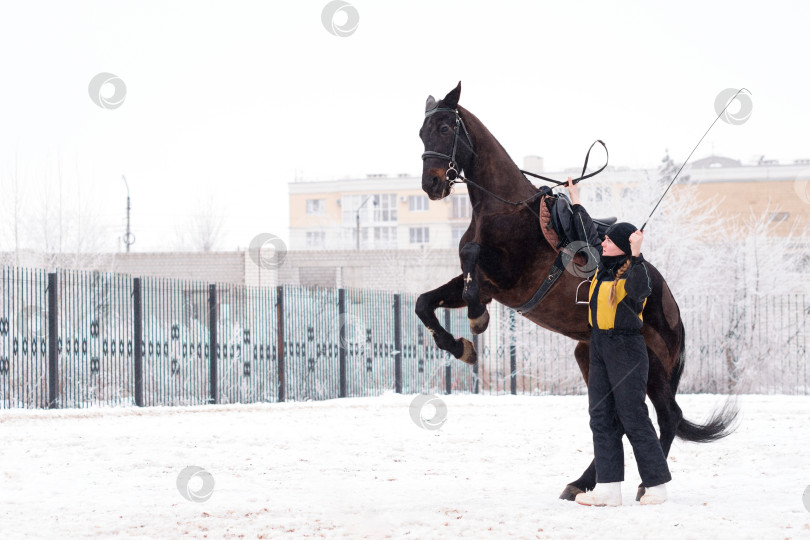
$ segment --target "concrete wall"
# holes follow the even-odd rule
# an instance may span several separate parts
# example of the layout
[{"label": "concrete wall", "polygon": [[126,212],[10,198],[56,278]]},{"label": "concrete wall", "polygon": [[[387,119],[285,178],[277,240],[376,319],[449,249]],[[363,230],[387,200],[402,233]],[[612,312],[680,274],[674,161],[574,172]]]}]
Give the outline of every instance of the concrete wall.
[{"label": "concrete wall", "polygon": [[277,284],[297,284],[311,286],[361,288],[416,293],[420,293],[440,286],[461,273],[457,250],[446,249],[442,250],[424,248],[412,250],[325,251],[305,251],[289,252],[277,272]]},{"label": "concrete wall", "polygon": [[142,253],[62,254],[46,254],[27,251],[16,253],[0,253],[0,264],[30,268],[42,268],[52,272],[56,269],[94,271],[128,274],[138,277],[149,276],[200,281],[211,283],[219,282],[240,284],[245,283],[246,267],[250,262],[244,251],[224,252],[164,252]]},{"label": "concrete wall", "polygon": [[127,273],[136,276],[155,276],[179,279],[186,279],[211,283],[219,282],[232,283],[244,283],[245,275],[245,259],[244,252],[207,252],[203,253],[169,252],[116,254],[114,266],[116,272]]},{"label": "concrete wall", "polygon": [[[412,293],[420,293],[440,286],[461,273],[457,250],[420,248],[411,250],[322,251],[293,251],[256,261],[247,251],[199,253],[179,252],[49,256],[28,252],[23,253],[16,259],[20,266],[31,268],[89,270],[130,274],[134,276],[150,276],[218,283],[244,284],[253,286],[302,285],[308,286],[360,288]],[[15,257],[7,253],[0,255],[3,264],[14,265]]]}]

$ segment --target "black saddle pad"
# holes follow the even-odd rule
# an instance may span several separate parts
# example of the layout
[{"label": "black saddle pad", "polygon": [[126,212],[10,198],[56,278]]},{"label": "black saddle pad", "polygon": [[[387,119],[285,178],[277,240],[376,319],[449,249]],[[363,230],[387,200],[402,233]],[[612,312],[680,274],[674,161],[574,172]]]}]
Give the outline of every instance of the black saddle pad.
[{"label": "black saddle pad", "polygon": [[[551,217],[551,223],[560,238],[561,246],[573,241],[579,239],[580,235],[573,228],[573,213],[571,201],[565,193],[558,193],[552,198],[550,197],[546,200]],[[596,228],[600,241],[604,240],[605,232],[611,225],[617,221],[617,217],[609,217],[605,218],[591,218]]]}]

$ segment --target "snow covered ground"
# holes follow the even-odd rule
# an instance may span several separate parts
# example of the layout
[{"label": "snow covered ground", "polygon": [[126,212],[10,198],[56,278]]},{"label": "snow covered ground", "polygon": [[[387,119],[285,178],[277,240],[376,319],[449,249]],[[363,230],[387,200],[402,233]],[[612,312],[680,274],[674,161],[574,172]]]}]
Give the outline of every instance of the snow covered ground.
[{"label": "snow covered ground", "polygon": [[[633,499],[639,479],[629,443],[625,439],[626,473],[623,508],[589,508],[557,499],[567,482],[577,478],[592,458],[586,396],[439,396],[446,407],[446,422],[438,429],[424,429],[412,420],[409,407],[416,396],[388,394],[380,397],[279,404],[46,411],[0,410],[0,538],[136,537],[151,538],[601,538],[810,538],[810,512],[802,501],[810,480],[810,396],[745,395],[738,398],[742,413],[738,432],[727,439],[710,444],[675,442],[668,460],[674,479],[669,485],[670,500],[662,506],[642,507]],[[726,399],[718,395],[683,395],[678,399],[688,419],[700,422]],[[177,478],[188,465],[204,469],[188,483],[189,492],[207,500],[198,503],[181,496]],[[421,411],[427,419],[433,417],[433,404]],[[206,474],[214,489],[206,494]]]}]

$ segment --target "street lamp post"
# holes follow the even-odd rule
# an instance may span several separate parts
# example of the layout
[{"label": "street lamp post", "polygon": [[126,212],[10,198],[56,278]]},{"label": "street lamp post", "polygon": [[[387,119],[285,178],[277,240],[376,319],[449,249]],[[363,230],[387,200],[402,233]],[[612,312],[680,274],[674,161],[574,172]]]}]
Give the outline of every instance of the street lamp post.
[{"label": "street lamp post", "polygon": [[359,218],[360,211],[363,207],[374,195],[368,195],[358,208],[356,212],[356,250],[360,251],[360,216]]},{"label": "street lamp post", "polygon": [[134,242],[134,235],[131,234],[130,225],[130,213],[131,209],[130,198],[130,194],[128,184],[126,178],[122,173],[122,178],[125,184],[127,190],[127,194],[126,215],[127,215],[126,232],[123,240],[126,247],[126,252],[129,253],[130,251],[130,247]]}]

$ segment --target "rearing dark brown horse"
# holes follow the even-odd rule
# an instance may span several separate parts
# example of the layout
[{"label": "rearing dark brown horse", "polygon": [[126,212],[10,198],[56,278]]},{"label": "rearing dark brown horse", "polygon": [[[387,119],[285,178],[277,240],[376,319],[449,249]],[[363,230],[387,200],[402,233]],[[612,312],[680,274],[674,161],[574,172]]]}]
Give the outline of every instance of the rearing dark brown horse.
[{"label": "rearing dark brown horse", "polygon": [[[534,294],[546,278],[557,254],[542,234],[538,220],[539,190],[526,179],[501,145],[475,116],[458,104],[461,88],[461,83],[437,103],[431,95],[428,99],[425,119],[419,134],[425,146],[422,187],[432,201],[449,196],[452,183],[462,171],[469,180],[468,191],[473,210],[470,224],[460,241],[461,274],[444,285],[418,297],[416,313],[433,336],[438,347],[451,353],[456,358],[471,364],[478,360],[472,342],[464,338],[457,339],[442,327],[435,315],[435,308],[467,308],[471,331],[477,335],[486,330],[489,318],[486,305],[493,300],[512,308],[524,305]],[[716,412],[705,426],[685,420],[675,398],[684,363],[685,330],[677,303],[660,272],[647,261],[653,290],[644,307],[642,334],[646,342],[649,359],[648,395],[657,413],[662,449],[667,456],[675,436],[694,442],[710,442],[730,434],[737,411],[733,407]],[[564,271],[538,306],[522,314],[538,325],[578,341],[573,353],[584,378],[588,382],[590,332],[587,325],[587,305],[573,303],[577,288],[583,278]],[[580,478],[567,485],[560,497],[573,501],[577,493],[593,489],[597,481],[593,460]],[[644,494],[644,486],[639,486],[637,500]],[[509,203],[532,199],[522,205]]]}]

